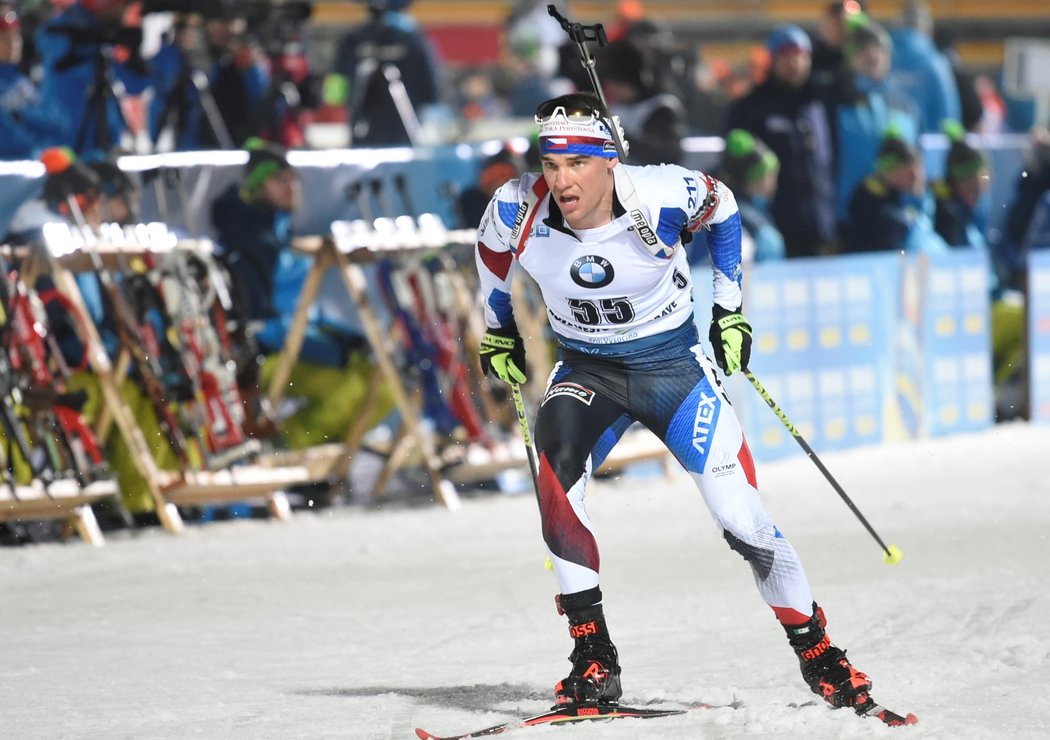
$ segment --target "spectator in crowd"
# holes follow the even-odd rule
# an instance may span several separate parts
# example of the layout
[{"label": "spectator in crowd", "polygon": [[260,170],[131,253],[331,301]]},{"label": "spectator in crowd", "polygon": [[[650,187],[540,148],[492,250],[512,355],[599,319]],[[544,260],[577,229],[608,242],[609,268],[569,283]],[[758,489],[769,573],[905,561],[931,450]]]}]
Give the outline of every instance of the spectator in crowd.
[{"label": "spectator in crowd", "polygon": [[505,59],[504,64],[510,76],[506,94],[510,116],[517,118],[531,117],[537,105],[544,100],[560,92],[568,92],[571,86],[566,80],[557,76],[559,61],[559,47],[564,43],[565,35],[558,22],[546,11],[547,3],[534,0],[517,0],[507,17],[504,28]]},{"label": "spectator in crowd", "polygon": [[[212,205],[211,216],[222,255],[236,283],[236,292],[247,298],[246,314],[258,328],[254,336],[262,353],[269,356],[262,370],[261,388],[267,387],[292,321],[311,262],[309,258],[292,250],[291,216],[300,204],[301,194],[298,176],[281,147],[254,140],[248,143],[249,159],[240,181],[230,186]],[[299,357],[290,380],[291,394],[304,400],[306,405],[282,423],[282,431],[293,450],[344,439],[368,389],[368,380],[374,368],[363,352],[363,340],[324,323],[312,310]],[[384,388],[373,413],[375,422],[384,417],[392,407],[392,400]]]},{"label": "spectator in crowd", "polygon": [[[211,94],[215,101],[221,120],[229,134],[229,141],[223,141],[216,125],[209,120],[198,128],[201,145],[206,148],[223,148],[262,134],[265,123],[260,114],[271,83],[267,61],[261,47],[247,34],[246,21],[235,4],[221,3],[215,6],[213,14],[205,18],[204,25],[206,56],[202,61],[207,71]],[[193,65],[194,57],[182,55],[182,71]]]},{"label": "spectator in crowd", "polygon": [[776,190],[779,171],[779,161],[772,151],[749,133],[741,129],[735,129],[728,132],[720,178],[736,196],[743,232],[743,249],[745,261],[758,262],[783,259],[785,255],[784,238],[774,223],[769,208]]},{"label": "spectator in crowd", "polygon": [[840,221],[847,217],[850,200],[857,186],[873,170],[885,132],[892,130],[909,144],[915,146],[918,139],[918,115],[914,104],[888,77],[891,61],[891,41],[884,29],[864,15],[849,16],[850,29],[846,45],[846,54],[851,69],[851,87],[846,98],[837,104],[834,117],[839,146],[835,181],[836,215]]},{"label": "spectator in crowd", "polygon": [[484,212],[496,191],[506,182],[520,175],[526,168],[525,159],[508,148],[504,148],[487,159],[483,164],[476,183],[459,193],[457,201],[457,209],[462,222],[461,228],[471,228],[467,225],[479,223]]},{"label": "spectator in crowd", "polygon": [[[121,147],[128,127],[122,108],[123,94],[137,95],[145,89],[149,82],[145,65],[137,53],[142,34],[123,27],[122,18],[128,4],[127,0],[79,0],[38,28],[36,42],[42,65],[41,94],[57,103],[69,125],[69,134],[63,143],[80,153],[96,150],[105,152]],[[117,55],[126,57],[126,61],[115,61]]]},{"label": "spectator in crowd", "polygon": [[789,25],[775,28],[767,38],[767,46],[772,60],[769,78],[730,108],[727,129],[744,129],[766,144],[779,159],[781,166],[777,190],[772,206],[774,220],[784,239],[787,258],[811,256],[830,252],[836,240],[833,206],[833,149],[826,108],[819,98],[811,77],[811,44],[808,35],[800,27]]},{"label": "spectator in crowd", "polygon": [[599,51],[596,57],[596,68],[610,112],[619,119],[627,140],[631,142],[627,160],[636,165],[680,163],[683,152],[681,142],[686,135],[685,111],[678,97],[667,92],[659,84],[660,75],[647,48],[629,39],[623,39],[611,43]]},{"label": "spectator in crowd", "polygon": [[989,166],[983,154],[966,142],[962,124],[951,122],[945,125],[945,130],[951,141],[946,163],[944,180],[934,184],[933,189],[936,200],[935,229],[950,247],[969,247],[986,250],[988,246],[985,236],[985,220],[979,210],[980,201],[989,184]]},{"label": "spectator in crowd", "polygon": [[837,0],[828,4],[820,22],[816,36],[812,40],[813,44],[812,59],[812,79],[825,101],[836,101],[842,97],[842,91],[849,85],[849,73],[844,51],[849,16],[864,12],[864,4],[855,0]]},{"label": "spectator in crowd", "polygon": [[[197,84],[209,86],[207,74],[214,67],[205,44],[204,19],[199,14],[181,14],[175,19],[170,35],[150,61],[151,84],[153,93],[149,108],[149,135],[155,148],[185,151],[204,149],[202,126],[219,127],[219,133],[212,132],[211,141],[230,141],[230,134],[217,109],[212,109],[210,118],[202,105],[201,92]],[[167,130],[172,138],[170,145],[162,145],[161,138]],[[204,89],[203,95],[211,95],[210,89]]]},{"label": "spectator in crowd", "polygon": [[966,131],[977,131],[984,115],[984,103],[979,87],[978,79],[980,76],[971,66],[964,63],[958,50],[953,32],[938,28],[934,36],[934,43],[947,61],[952,73],[959,96],[960,108],[960,121]]},{"label": "spectator in crowd", "polygon": [[1024,275],[1026,252],[1037,239],[1036,230],[1050,231],[1050,153],[1050,130],[1045,125],[1031,130],[1031,147],[1026,155],[1024,165],[1017,179],[1013,197],[1007,208],[1001,240],[996,246],[995,253],[1000,277],[1005,287],[1019,289]]},{"label": "spectator in crowd", "polygon": [[891,75],[897,86],[911,98],[919,112],[919,129],[921,133],[939,132],[943,120],[961,121],[961,106],[958,87],[949,60],[932,42],[933,17],[925,0],[906,0],[901,9],[901,25],[891,31],[892,53]]},{"label": "spectator in crowd", "polygon": [[[89,163],[64,146],[46,149],[41,156],[46,172],[41,197],[49,214],[43,222],[67,223],[76,228],[83,226],[99,234],[101,224],[120,217],[118,199],[132,204],[137,198],[135,183],[120,171],[113,160],[101,158]],[[140,523],[155,522],[154,502],[148,486],[139,472],[134,454],[121,434],[110,434],[105,443],[104,457],[117,479],[123,507]],[[178,462],[152,406],[135,373],[123,379],[120,392],[153,455],[154,462],[160,469],[176,470]],[[86,269],[75,274],[75,281],[88,316],[96,328],[110,358],[116,358],[122,347],[113,317],[111,302],[106,298],[98,274]],[[76,367],[84,356],[83,333],[78,324],[59,304],[49,304],[47,312],[50,328],[69,367]],[[85,393],[87,400],[81,411],[87,424],[95,424],[102,409],[102,394],[96,375],[87,371],[77,371],[68,379],[68,391]],[[50,276],[41,276],[35,287],[38,292],[55,287]],[[43,237],[39,231],[29,237],[32,242]]]},{"label": "spectator in crowd", "polygon": [[905,140],[891,133],[884,138],[877,157],[874,170],[856,189],[851,199],[843,239],[843,252],[898,251],[909,253],[945,253],[949,248],[933,227],[932,220],[926,211],[925,196],[926,183],[923,163],[917,150]]},{"label": "spectator in crowd", "polygon": [[528,3],[531,7],[525,15],[516,15],[512,12],[506,23],[504,35],[504,56],[503,65],[509,76],[506,94],[509,116],[516,118],[530,117],[539,103],[563,91],[567,92],[569,86],[565,80],[556,78],[558,62],[558,47],[564,39],[564,33],[556,20],[547,13],[545,6]]},{"label": "spectator in crowd", "polygon": [[39,155],[43,149],[60,143],[68,137],[66,121],[61,110],[55,102],[43,96],[35,85],[21,70],[23,36],[19,17],[11,4],[0,5],[0,160],[32,159]]},{"label": "spectator in crowd", "polygon": [[430,111],[446,100],[442,64],[415,20],[406,10],[412,0],[369,0],[369,20],[346,34],[340,42],[336,53],[334,69],[349,80],[351,89],[349,112],[353,146],[364,147],[405,146],[418,141],[421,121],[426,119]]},{"label": "spectator in crowd", "polygon": [[89,156],[84,158],[85,163],[98,178],[100,195],[101,218],[104,223],[113,223],[125,226],[139,223],[140,187],[134,179],[120,168],[113,157]]}]

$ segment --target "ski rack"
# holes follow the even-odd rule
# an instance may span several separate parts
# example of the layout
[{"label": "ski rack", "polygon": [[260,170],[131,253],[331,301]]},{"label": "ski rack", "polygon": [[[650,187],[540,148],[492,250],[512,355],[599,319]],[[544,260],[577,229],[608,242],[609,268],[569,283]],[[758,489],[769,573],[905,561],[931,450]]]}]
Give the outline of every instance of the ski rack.
[{"label": "ski rack", "polygon": [[[409,464],[421,465],[429,477],[436,498],[449,510],[459,509],[460,503],[454,484],[469,484],[489,480],[506,470],[526,468],[524,449],[512,438],[508,444],[496,443],[491,448],[453,464],[445,464],[436,454],[433,442],[424,428],[418,390],[410,393],[397,369],[393,347],[397,332],[385,331],[368,294],[364,266],[385,259],[404,260],[422,252],[462,246],[473,247],[477,233],[472,229],[448,230],[438,223],[429,223],[421,216],[333,222],[330,234],[293,239],[293,248],[314,258],[268,390],[269,402],[276,408],[280,403],[306,331],[309,309],[316,301],[325,271],[335,268],[358,315],[376,363],[366,396],[371,399],[385,380],[392,391],[402,422],[390,445],[386,461],[376,481],[373,494],[380,497],[394,470]],[[650,432],[629,430],[597,472],[601,474],[617,471],[632,463],[661,459],[668,474],[672,458],[666,447]],[[515,290],[515,312],[533,342],[529,355],[540,364],[549,351],[544,342],[545,307],[528,307],[524,290]],[[467,320],[462,341],[471,357],[476,356],[483,328],[480,324],[481,306],[472,290],[465,283],[457,286],[456,312]],[[359,451],[371,409],[364,407],[344,443],[345,456],[351,457]],[[490,407],[484,392],[479,399],[490,422],[497,421],[501,409]],[[548,368],[537,365],[534,375],[541,378]],[[542,392],[542,384],[532,384],[533,392]]]},{"label": "ski rack", "polygon": [[305,335],[310,307],[316,302],[324,274],[330,268],[336,270],[360,319],[362,328],[377,365],[369,379],[365,402],[343,445],[344,459],[358,452],[381,385],[385,380],[392,393],[401,422],[374,488],[381,495],[393,473],[406,464],[413,446],[430,480],[435,497],[448,509],[457,510],[461,504],[454,486],[443,474],[444,463],[439,459],[430,435],[425,431],[417,398],[406,387],[397,369],[390,337],[385,331],[367,292],[367,280],[361,265],[388,257],[453,244],[473,244],[474,232],[469,230],[451,231],[441,238],[425,240],[399,232],[377,230],[363,223],[336,221],[329,235],[297,238],[292,242],[295,250],[313,257],[313,262],[304,284],[296,310],[268,390],[268,397],[273,408],[279,406]]},{"label": "ski rack", "polygon": [[[8,440],[9,451],[21,459],[32,478],[21,483],[12,469],[0,484],[0,522],[52,519],[64,521],[63,539],[75,531],[88,544],[102,546],[105,541],[91,505],[106,500],[118,500],[119,490],[116,482],[111,476],[97,477],[90,471],[57,470],[47,463],[44,467],[48,470],[37,470],[27,455],[29,440],[25,437],[18,441],[20,419],[7,416],[2,433],[16,437]],[[15,406],[25,400],[22,393],[4,398],[4,414],[17,414]],[[5,270],[11,269],[10,250],[3,250],[7,253],[0,257],[0,262]],[[19,385],[5,377],[5,393],[14,392]],[[19,273],[16,279],[27,293],[35,293]],[[30,369],[32,377],[27,390],[33,390],[33,382],[40,382],[41,375]],[[0,372],[7,374],[14,370],[5,356]],[[4,317],[6,322],[27,320],[25,316],[9,316]],[[0,454],[4,464],[15,466],[5,451]],[[20,312],[11,304],[3,306],[5,311]],[[10,349],[5,346],[0,351],[6,354]],[[12,293],[19,290],[11,284]],[[22,360],[30,364],[34,360]]]},{"label": "ski rack", "polygon": [[116,482],[112,480],[100,480],[82,486],[74,479],[62,478],[45,484],[38,479],[27,485],[16,485],[0,484],[0,522],[22,520],[47,519],[65,520],[67,529],[76,531],[86,543],[97,546],[103,545],[105,541],[90,504],[115,497],[119,494]]},{"label": "ski rack", "polygon": [[[175,535],[185,528],[178,506],[228,502],[264,497],[271,515],[282,520],[290,519],[291,509],[284,488],[317,480],[305,466],[267,464],[254,461],[220,469],[192,469],[184,465],[175,470],[165,470],[158,468],[150,446],[119,389],[128,364],[118,357],[119,373],[101,340],[97,326],[90,319],[85,322],[85,340],[91,368],[99,383],[105,411],[120,432],[132,453],[131,457],[154,502],[157,516],[166,530]],[[24,274],[29,275],[50,274],[56,286],[86,318],[90,316],[75,277],[76,273],[94,270],[93,261],[84,254],[83,237],[65,224],[52,224],[45,231],[45,245],[20,252]],[[206,240],[179,240],[162,225],[142,225],[133,239],[115,238],[116,232],[103,230],[102,237],[92,247],[108,268],[130,263],[149,254],[156,255],[174,249],[211,250],[211,243]]]}]

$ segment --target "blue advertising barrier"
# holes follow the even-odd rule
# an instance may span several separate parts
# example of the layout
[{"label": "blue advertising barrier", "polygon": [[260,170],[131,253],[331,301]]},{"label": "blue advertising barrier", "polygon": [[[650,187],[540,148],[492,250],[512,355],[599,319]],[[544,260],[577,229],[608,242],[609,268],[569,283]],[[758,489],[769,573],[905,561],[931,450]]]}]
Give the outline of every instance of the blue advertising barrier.
[{"label": "blue advertising barrier", "polygon": [[[980,253],[958,252],[932,259],[885,253],[755,264],[745,278],[745,312],[754,330],[751,369],[811,446],[818,452],[923,436],[938,436],[987,427],[993,420],[993,403],[986,259]],[[726,383],[756,459],[771,460],[802,453],[795,440],[745,380],[733,375]],[[693,269],[697,297],[696,318],[702,328],[710,322],[710,266],[700,264]]]},{"label": "blue advertising barrier", "polygon": [[961,251],[947,255],[932,256],[925,264],[924,274],[921,348],[924,368],[922,397],[924,404],[922,435],[937,436],[982,429],[992,424],[994,413],[990,325],[990,305],[987,288],[989,267],[986,256],[977,251]]},{"label": "blue advertising barrier", "polygon": [[1050,422],[1050,251],[1035,251],[1030,253],[1028,261],[1027,332],[1028,336],[1029,358],[1028,366],[1029,374],[1030,417],[1033,421]]}]

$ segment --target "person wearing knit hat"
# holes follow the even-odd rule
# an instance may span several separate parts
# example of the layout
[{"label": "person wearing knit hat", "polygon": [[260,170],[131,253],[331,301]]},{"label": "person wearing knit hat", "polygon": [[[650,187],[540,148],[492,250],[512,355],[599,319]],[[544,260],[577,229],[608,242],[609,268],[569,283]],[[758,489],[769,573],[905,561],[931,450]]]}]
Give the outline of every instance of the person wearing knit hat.
[{"label": "person wearing knit hat", "polygon": [[943,180],[934,184],[933,189],[936,199],[935,229],[951,247],[988,248],[979,220],[978,203],[989,186],[989,167],[984,154],[966,142],[962,125],[955,121],[948,120],[942,125],[951,142],[947,158]]},{"label": "person wearing knit hat", "polygon": [[764,143],[781,161],[777,190],[770,209],[777,227],[783,236],[787,258],[808,257],[831,252],[837,239],[834,209],[834,146],[828,111],[811,76],[811,42],[807,34],[798,26],[786,25],[773,29],[765,42],[771,56],[768,78],[748,94],[729,107],[725,130],[742,129]]},{"label": "person wearing knit hat", "polygon": [[[283,148],[253,138],[245,144],[249,156],[239,182],[232,183],[212,204],[211,215],[218,252],[233,280],[235,294],[244,298],[243,308],[261,356],[265,358],[258,379],[246,392],[252,396],[268,386],[290,328],[313,260],[292,247],[292,217],[301,199],[299,179]],[[300,449],[346,437],[369,392],[367,380],[374,367],[362,350],[364,339],[350,327],[330,323],[316,306],[311,307],[300,350],[289,381],[297,399],[304,403],[293,415],[282,420],[281,432],[290,449]],[[394,407],[388,384],[383,384],[376,396],[377,403],[369,415],[373,426]]]},{"label": "person wearing knit hat", "polygon": [[249,159],[244,169],[240,189],[240,196],[246,202],[250,203],[258,201],[268,203],[278,210],[292,212],[299,206],[298,176],[286,158],[286,153],[282,147],[253,137],[244,145],[249,154]]},{"label": "person wearing knit hat", "polygon": [[71,223],[77,224],[82,217],[87,226],[97,227],[101,221],[101,181],[97,173],[75,155],[71,149],[64,147],[53,147],[44,151],[39,158],[45,167],[46,177],[42,192],[43,199],[48,208],[60,215]]},{"label": "person wearing knit hat", "polygon": [[[225,252],[237,279],[241,281],[249,301],[248,313],[252,320],[266,320],[281,314],[282,302],[274,295],[281,255],[291,256],[291,217],[299,205],[300,191],[297,174],[290,165],[282,148],[255,138],[245,143],[249,158],[238,183],[234,183],[212,203],[211,216],[218,244]],[[304,274],[306,269],[295,269]]]},{"label": "person wearing knit hat", "polygon": [[893,130],[884,135],[872,173],[856,188],[850,201],[849,211],[843,234],[843,252],[896,251],[911,253],[945,253],[949,247],[934,229],[924,201],[926,183],[922,159],[917,150]]},{"label": "person wearing knit hat", "polygon": [[720,178],[735,194],[740,212],[744,239],[743,250],[746,258],[758,262],[785,258],[784,238],[774,223],[768,207],[776,191],[780,164],[776,155],[760,140],[756,139],[748,132],[741,129],[734,129],[728,133]]},{"label": "person wearing knit hat", "polygon": [[844,49],[851,73],[849,94],[835,108],[835,129],[837,142],[836,215],[840,222],[848,217],[850,198],[858,186],[874,169],[885,131],[892,129],[898,132],[898,137],[913,146],[917,143],[919,131],[918,111],[913,102],[888,75],[890,69],[892,50],[888,34],[881,26],[861,12],[847,19],[848,35]]}]

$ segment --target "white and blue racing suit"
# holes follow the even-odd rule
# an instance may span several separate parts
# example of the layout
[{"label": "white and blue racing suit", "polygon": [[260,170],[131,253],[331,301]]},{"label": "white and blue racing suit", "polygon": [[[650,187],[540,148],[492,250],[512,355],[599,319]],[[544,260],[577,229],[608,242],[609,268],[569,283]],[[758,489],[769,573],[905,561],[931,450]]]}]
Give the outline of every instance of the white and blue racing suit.
[{"label": "white and blue racing suit", "polygon": [[754,463],[735,413],[697,337],[689,266],[679,236],[704,226],[711,230],[708,239],[713,265],[715,302],[731,311],[740,308],[740,220],[734,196],[723,184],[701,173],[674,165],[635,167],[621,164],[634,184],[648,223],[663,244],[678,247],[658,257],[642,243],[636,221],[616,200],[613,222],[598,228],[574,231],[568,227],[539,174],[529,174],[505,184],[494,196],[478,229],[476,261],[484,298],[486,324],[491,328],[509,327],[514,321],[510,297],[514,269],[523,268],[540,288],[560,348],[536,419],[539,494],[543,534],[563,597],[599,587],[599,552],[584,503],[588,480],[632,422],[640,422],[660,438],[694,480],[729,545],[751,564],[761,595],[783,621],[796,623],[809,617],[814,599],[795,551],[774,524],[759,498]]}]

